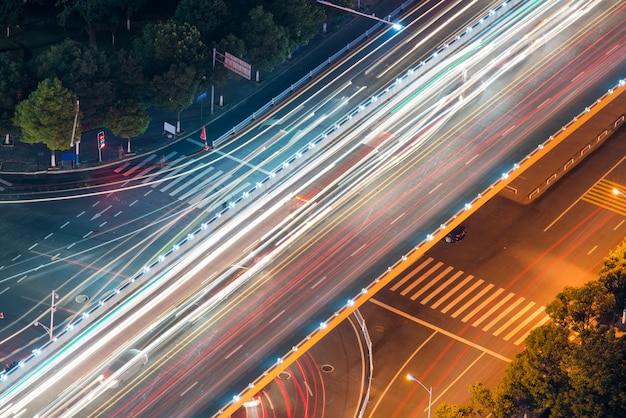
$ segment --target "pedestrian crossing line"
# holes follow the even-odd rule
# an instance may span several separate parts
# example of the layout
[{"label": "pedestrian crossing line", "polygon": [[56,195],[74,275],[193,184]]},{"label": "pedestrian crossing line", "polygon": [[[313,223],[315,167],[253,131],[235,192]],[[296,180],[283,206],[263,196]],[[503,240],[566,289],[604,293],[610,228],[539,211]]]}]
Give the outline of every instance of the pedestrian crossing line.
[{"label": "pedestrian crossing line", "polygon": [[484,331],[488,331],[490,329],[501,320],[504,318],[513,310],[520,304],[524,301],[524,297],[520,297],[512,303],[502,312],[495,318],[481,329]]},{"label": "pedestrian crossing line", "polygon": [[115,169],[114,170],[115,173],[119,173],[131,164],[128,161],[119,166]]},{"label": "pedestrian crossing line", "polygon": [[516,321],[521,317],[536,304],[534,301],[531,301],[522,308],[506,322],[492,334],[495,336],[498,336],[508,328]]},{"label": "pedestrian crossing line", "polygon": [[486,286],[471,299],[451,315],[453,319],[454,318],[458,317],[458,316],[470,307],[477,301],[481,298],[489,291],[495,286],[491,283]]},{"label": "pedestrian crossing line", "polygon": [[[190,199],[188,203],[193,206],[197,205],[200,202],[204,199],[208,197],[212,197],[213,195],[213,191],[209,189],[206,189],[203,193],[199,193],[191,199]],[[224,172],[220,170],[219,170],[217,172],[212,175],[208,178],[207,177],[208,183],[214,182],[219,176],[221,176]]]},{"label": "pedestrian crossing line", "polygon": [[[461,288],[463,284],[457,284],[453,289],[444,295],[435,302],[431,307],[432,309],[436,309],[449,298],[459,289]],[[457,271],[451,278],[450,280],[446,282],[446,288],[448,283],[448,282],[452,282],[457,280],[460,276],[464,274],[464,272],[462,271]]]},{"label": "pedestrian crossing line", "polygon": [[509,341],[512,337],[518,333],[529,324],[538,316],[545,313],[545,306],[541,306],[537,309],[523,321],[519,324],[512,330],[506,335],[502,338],[506,341]]},{"label": "pedestrian crossing line", "polygon": [[187,181],[186,181],[176,188],[169,193],[170,196],[174,196],[195,183],[198,180],[206,175],[206,171],[212,170],[214,168],[210,167],[208,168],[211,170],[202,170],[198,173],[190,178],[189,179],[186,175],[181,177],[185,177]]},{"label": "pedestrian crossing line", "polygon": [[436,265],[435,265],[428,270],[421,276],[414,281],[402,291],[399,293],[403,296],[405,296],[419,284],[426,279],[441,267],[444,263],[442,262],[437,262]]},{"label": "pedestrian crossing line", "polygon": [[[186,175],[181,175],[170,181],[167,181],[167,184],[161,188],[160,187],[160,191],[165,192],[180,182],[186,179]],[[175,176],[180,172],[188,167],[182,166],[170,172],[170,177]],[[156,185],[152,185],[152,187],[158,187],[158,184],[154,184]]]},{"label": "pedestrian crossing line", "polygon": [[0,183],[4,184],[4,185],[9,187],[13,185],[12,182],[5,180],[1,178],[0,179]]},{"label": "pedestrian crossing line", "polygon": [[550,317],[546,315],[542,320],[537,323],[534,327],[529,330],[524,334],[517,340],[513,343],[516,345],[520,345],[526,338],[532,330],[539,327],[544,325],[548,322],[549,322],[551,318]]},{"label": "pedestrian crossing line", "polygon": [[[153,165],[146,168],[137,174],[137,177],[141,177],[145,176],[148,172],[152,171],[156,168],[159,173],[163,168],[164,163],[159,165]],[[169,154],[168,155],[163,157],[162,160],[163,163],[173,156],[177,154],[178,153],[174,151]]]},{"label": "pedestrian crossing line", "polygon": [[457,273],[451,277],[438,287],[435,291],[431,292],[428,296],[420,301],[421,305],[425,305],[432,299],[444,290],[464,272],[460,271],[457,271]]},{"label": "pedestrian crossing line", "polygon": [[430,257],[429,258],[425,260],[415,269],[409,274],[402,279],[393,286],[391,287],[391,291],[395,291],[415,275],[425,267],[431,262],[435,259]]},{"label": "pedestrian crossing line", "polygon": [[244,165],[265,175],[269,175],[272,174],[268,171],[258,166],[252,164],[247,161],[238,158],[228,153],[225,153],[221,151],[217,150],[215,152],[223,156],[239,163],[240,164]]},{"label": "pedestrian crossing line", "polygon": [[[218,171],[205,179],[199,183],[194,187],[182,195],[178,197],[178,200],[182,200],[186,199],[193,194],[197,193],[208,186],[211,183],[220,175],[224,172],[218,170]],[[209,174],[206,171],[205,174]]]},{"label": "pedestrian crossing line", "polygon": [[[472,292],[484,282],[482,279],[479,279],[447,305],[446,307],[441,310],[442,313],[446,313],[455,306],[468,295]],[[465,279],[469,281],[474,278],[474,275],[470,275]]]},{"label": "pedestrian crossing line", "polygon": [[125,176],[128,176],[136,171],[140,168],[142,167],[155,158],[156,158],[156,154],[151,154],[141,162],[131,168],[123,173],[121,173]]},{"label": "pedestrian crossing line", "polygon": [[623,186],[618,183],[613,182],[606,179],[602,179],[591,188],[582,196],[581,200],[614,212],[626,217],[626,200],[621,193],[614,194],[614,190],[623,190]]},{"label": "pedestrian crossing line", "polygon": [[[141,180],[141,182],[145,184],[146,183],[151,182],[155,178],[160,175],[164,172],[168,170],[186,157],[182,156],[180,156],[180,157],[160,167],[159,170]],[[153,184],[155,185],[151,185],[154,187],[158,186],[158,184]]]},{"label": "pedestrian crossing line", "polygon": [[482,310],[503,292],[506,290],[500,287],[497,291],[492,294],[484,301],[464,317],[460,320],[465,323],[466,322],[473,317],[479,312]]},{"label": "pedestrian crossing line", "polygon": [[411,300],[415,300],[424,293],[437,283],[451,271],[454,269],[452,266],[449,266],[440,273],[432,280],[415,293],[410,297]]},{"label": "pedestrian crossing line", "polygon": [[513,293],[509,293],[501,300],[485,313],[477,320],[473,323],[472,324],[473,327],[477,327],[503,305],[510,299],[515,295]]}]

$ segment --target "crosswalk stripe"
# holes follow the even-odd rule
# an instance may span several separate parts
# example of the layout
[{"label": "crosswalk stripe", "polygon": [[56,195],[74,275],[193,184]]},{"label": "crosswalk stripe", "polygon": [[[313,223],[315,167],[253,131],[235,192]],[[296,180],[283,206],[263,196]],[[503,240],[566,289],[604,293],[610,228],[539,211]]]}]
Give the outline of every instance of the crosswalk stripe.
[{"label": "crosswalk stripe", "polygon": [[120,172],[130,165],[130,162],[126,161],[128,162],[126,162],[119,166],[116,169],[112,170],[116,173],[118,173]]},{"label": "crosswalk stripe", "polygon": [[493,333],[494,337],[499,335],[505,330],[508,328],[523,315],[535,305],[535,302],[531,301],[521,309],[517,311],[515,315],[514,315],[505,323]]},{"label": "crosswalk stripe", "polygon": [[[467,289],[453,300],[447,306],[441,310],[442,313],[446,313],[455,306],[463,299],[472,292],[479,286],[483,283],[483,279],[479,279],[478,281],[474,283]],[[474,278],[474,276],[470,275],[466,280]]]},{"label": "crosswalk stripe", "polygon": [[501,300],[497,303],[477,320],[473,323],[472,324],[473,327],[477,327],[485,320],[510,299],[515,295],[513,293],[509,293]]},{"label": "crosswalk stripe", "polygon": [[[178,187],[169,193],[170,196],[174,196],[179,193],[183,190],[190,186],[191,186],[199,179],[205,176],[206,175],[205,171],[201,171],[192,177],[191,178],[187,178],[187,181],[178,186]],[[187,176],[182,176],[185,177]]]},{"label": "crosswalk stripe", "polygon": [[505,336],[502,338],[506,341],[508,341],[515,335],[525,327],[539,315],[544,314],[545,308],[544,306],[541,306],[537,309],[523,321],[519,324]]},{"label": "crosswalk stripe", "polygon": [[485,300],[464,317],[462,318],[462,322],[466,322],[473,317],[486,306],[490,303],[503,292],[504,292],[505,289],[501,288],[499,288]]},{"label": "crosswalk stripe", "polygon": [[432,292],[426,297],[419,302],[424,305],[425,305],[432,299],[440,293],[445,289],[463,273],[462,271],[458,271],[458,272],[443,283],[435,290]]},{"label": "crosswalk stripe", "polygon": [[391,288],[392,291],[395,291],[405,283],[411,278],[425,267],[431,262],[433,261],[433,258],[429,257],[429,258],[425,260],[415,269],[409,274],[399,281],[393,286]]},{"label": "crosswalk stripe", "polygon": [[1,178],[0,179],[0,183],[4,184],[5,185],[10,187],[11,185],[12,187],[12,183],[8,181]]},{"label": "crosswalk stripe", "polygon": [[[463,287],[465,282],[462,282],[458,284],[453,288],[436,301],[431,307],[432,309],[436,309],[443,303],[452,296],[461,288]],[[456,282],[457,277],[458,278],[465,273],[462,271],[458,271],[453,277],[453,278]]]},{"label": "crosswalk stripe", "polygon": [[[194,206],[200,202],[208,196],[212,196],[213,191],[208,189],[203,193],[199,193],[191,199],[190,199],[188,203],[193,206]],[[208,178],[207,180],[209,180],[212,182],[218,177],[222,175],[224,172],[220,170],[218,170],[218,171]]]},{"label": "crosswalk stripe", "polygon": [[156,171],[161,171],[163,168],[165,161],[166,161],[173,156],[177,154],[178,153],[174,151],[167,155],[168,156],[163,156],[161,160],[162,164],[157,165],[153,165],[148,167],[137,174],[137,177],[142,177],[146,175],[147,173],[156,169],[158,170]]},{"label": "crosswalk stripe", "polygon": [[[163,192],[165,192],[180,182],[186,179],[186,175],[181,175],[170,181],[167,181],[167,184],[160,188],[159,190]],[[171,177],[176,175],[181,171],[189,167],[182,166],[172,171],[169,175]],[[153,185],[154,188],[158,185]]]},{"label": "crosswalk stripe", "polygon": [[410,291],[440,268],[443,264],[442,262],[437,262],[435,266],[432,267],[428,270],[421,276],[415,280],[401,292],[399,293],[403,296],[406,296]]},{"label": "crosswalk stripe", "polygon": [[497,316],[490,322],[482,328],[483,331],[487,331],[490,329],[497,323],[504,318],[514,309],[525,300],[522,296],[512,303],[502,312]]},{"label": "crosswalk stripe", "polygon": [[[214,179],[223,172],[219,171],[204,179],[200,182],[194,187],[177,198],[180,200],[184,200],[193,194],[197,193],[209,184],[214,181]],[[208,175],[210,171],[210,169],[203,174]]]},{"label": "crosswalk stripe", "polygon": [[451,315],[454,318],[458,317],[459,315],[470,307],[478,300],[494,287],[494,285],[490,283],[486,286],[471,299]]},{"label": "crosswalk stripe", "polygon": [[533,328],[529,330],[524,334],[517,340],[513,343],[516,345],[520,345],[526,338],[532,330],[546,324],[550,319],[550,317],[546,315],[543,319],[536,324]]},{"label": "crosswalk stripe", "polygon": [[[157,172],[155,172],[149,176],[141,180],[142,183],[146,183],[150,182],[160,175],[164,172],[168,170],[172,167],[176,165],[177,163],[185,158],[184,156],[181,156],[176,159],[166,164],[161,166]],[[151,187],[155,187],[158,185],[156,184]]]},{"label": "crosswalk stripe", "polygon": [[151,154],[141,162],[131,168],[123,173],[121,173],[125,176],[128,176],[136,171],[140,168],[142,167],[155,158],[156,158],[156,154]]},{"label": "crosswalk stripe", "polygon": [[440,273],[432,280],[415,293],[410,297],[411,300],[415,300],[428,290],[437,283],[451,271],[454,269],[452,266],[449,266]]}]

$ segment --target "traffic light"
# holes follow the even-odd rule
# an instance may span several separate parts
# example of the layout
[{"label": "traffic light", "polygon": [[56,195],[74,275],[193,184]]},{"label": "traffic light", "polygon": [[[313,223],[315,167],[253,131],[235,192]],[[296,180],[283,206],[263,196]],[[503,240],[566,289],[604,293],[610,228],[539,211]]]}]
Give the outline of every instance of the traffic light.
[{"label": "traffic light", "polygon": [[105,147],[105,133],[104,131],[100,131],[98,134],[98,140],[99,148],[101,149]]}]

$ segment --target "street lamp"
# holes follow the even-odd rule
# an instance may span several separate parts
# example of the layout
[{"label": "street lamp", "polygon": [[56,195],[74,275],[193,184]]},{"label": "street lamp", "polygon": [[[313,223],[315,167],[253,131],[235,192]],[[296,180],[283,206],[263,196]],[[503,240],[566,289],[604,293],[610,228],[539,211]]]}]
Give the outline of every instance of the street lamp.
[{"label": "street lamp", "polygon": [[431,416],[432,398],[432,386],[428,388],[419,380],[413,375],[409,372],[406,376],[408,380],[414,381],[420,384],[429,394],[428,416],[428,418],[432,417]]},{"label": "street lamp", "polygon": [[54,327],[54,312],[56,311],[56,307],[55,302],[59,297],[59,295],[54,291],[52,291],[51,298],[50,321],[50,327],[48,327],[38,321],[33,324],[35,326],[40,326],[45,329],[48,334],[49,334],[50,340],[54,339],[53,333]]},{"label": "street lamp", "polygon": [[320,4],[332,7],[351,13],[364,17],[379,21],[390,25],[396,30],[400,30],[403,28],[401,24],[392,22],[390,16],[386,19],[382,19],[375,16],[374,14],[370,15],[361,12],[345,7],[334,4],[324,0],[315,0]]},{"label": "street lamp", "polygon": [[613,188],[612,193],[617,196],[619,195],[624,196],[626,197],[626,192],[618,188]]}]

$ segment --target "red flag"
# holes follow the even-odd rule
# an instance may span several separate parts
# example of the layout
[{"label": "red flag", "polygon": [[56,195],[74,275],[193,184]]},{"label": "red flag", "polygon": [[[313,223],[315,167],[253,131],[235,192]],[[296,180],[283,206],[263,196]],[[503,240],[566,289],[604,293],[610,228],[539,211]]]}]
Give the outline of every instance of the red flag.
[{"label": "red flag", "polygon": [[206,136],[206,129],[204,125],[201,130],[200,137],[200,139],[206,141],[207,137]]}]

